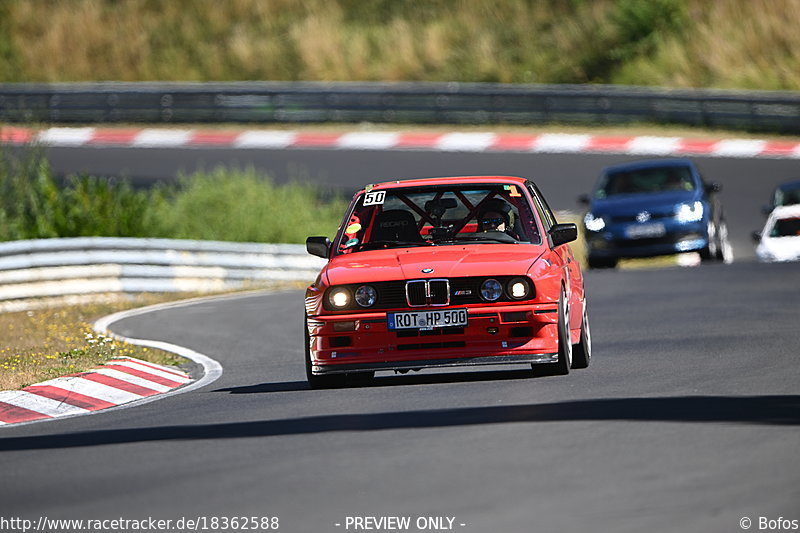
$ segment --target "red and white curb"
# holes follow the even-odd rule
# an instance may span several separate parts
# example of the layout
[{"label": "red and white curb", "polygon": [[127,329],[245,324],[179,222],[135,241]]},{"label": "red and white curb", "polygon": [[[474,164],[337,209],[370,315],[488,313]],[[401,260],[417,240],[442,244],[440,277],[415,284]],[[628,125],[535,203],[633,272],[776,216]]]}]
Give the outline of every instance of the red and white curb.
[{"label": "red and white curb", "polygon": [[264,291],[255,291],[248,293],[194,298],[182,301],[158,304],[116,313],[102,318],[93,324],[94,330],[106,336],[132,344],[174,353],[189,360],[201,368],[201,376],[195,380],[182,371],[128,357],[113,360],[99,368],[75,375],[62,377],[33,385],[17,391],[0,391],[0,428],[97,413],[138,406],[171,396],[199,389],[217,380],[224,373],[220,363],[205,355],[185,347],[157,340],[128,338],[108,331],[112,324],[123,319],[161,310],[182,307],[210,300],[227,300],[250,296]]},{"label": "red and white curb", "polygon": [[100,367],[84,372],[39,383],[20,390],[0,392],[0,425],[12,424],[86,413],[106,409],[167,392],[190,383],[192,379],[183,371],[127,357],[112,360]]},{"label": "red and white curb", "polygon": [[652,136],[620,136],[550,133],[532,135],[471,132],[434,133],[428,132],[351,132],[341,133],[275,130],[219,131],[210,130],[149,128],[135,129],[86,127],[82,128],[58,127],[40,130],[4,126],[0,131],[0,143],[11,144],[39,143],[46,146],[61,147],[194,148],[218,147],[240,149],[281,149],[300,148],[358,150],[418,150],[456,152],[578,153],[606,153],[651,156],[699,156],[741,158],[800,158],[800,142],[791,140],[713,139]]}]

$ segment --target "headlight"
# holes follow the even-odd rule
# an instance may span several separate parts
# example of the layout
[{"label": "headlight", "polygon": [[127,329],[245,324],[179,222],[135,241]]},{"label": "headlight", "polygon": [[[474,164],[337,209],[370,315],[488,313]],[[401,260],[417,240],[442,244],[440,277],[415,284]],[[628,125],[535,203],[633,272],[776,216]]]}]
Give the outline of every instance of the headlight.
[{"label": "headlight", "polygon": [[492,302],[498,300],[502,294],[502,285],[497,280],[493,279],[487,279],[482,283],[481,288],[481,295],[484,300]]},{"label": "headlight", "polygon": [[355,299],[358,304],[362,307],[370,307],[376,303],[377,297],[377,292],[373,286],[367,285],[362,285],[357,288],[355,292]]},{"label": "headlight", "polygon": [[699,200],[691,204],[681,204],[677,207],[675,217],[680,222],[693,222],[700,221],[703,217],[704,210],[703,205]]},{"label": "headlight", "polygon": [[590,212],[585,215],[584,220],[584,224],[587,230],[595,232],[598,232],[604,229],[606,224],[602,217],[596,217]]},{"label": "headlight", "polygon": [[507,293],[512,299],[519,300],[528,298],[531,292],[529,282],[523,278],[512,278],[507,284]]},{"label": "headlight", "polygon": [[342,309],[347,307],[350,302],[350,293],[346,288],[340,287],[331,290],[328,295],[328,300],[331,306],[336,309]]}]

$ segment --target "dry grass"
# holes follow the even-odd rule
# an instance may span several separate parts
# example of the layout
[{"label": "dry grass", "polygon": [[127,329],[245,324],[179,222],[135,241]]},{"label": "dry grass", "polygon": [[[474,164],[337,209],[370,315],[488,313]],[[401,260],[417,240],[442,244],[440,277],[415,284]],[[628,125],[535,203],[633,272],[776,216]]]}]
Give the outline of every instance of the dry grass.
[{"label": "dry grass", "polygon": [[637,78],[645,78],[655,85],[687,87],[701,87],[800,90],[800,34],[797,30],[797,22],[800,18],[800,3],[796,0],[728,0],[716,2],[693,0],[688,5],[693,23],[683,34],[666,37],[656,52],[649,57],[639,58],[620,70],[613,81],[617,83],[630,83]]},{"label": "dry grass", "polygon": [[800,3],[796,0],[647,0],[596,0],[589,2],[497,0],[358,1],[350,0],[173,0],[169,2],[93,0],[11,0],[0,6],[0,81],[293,80],[471,81],[565,83],[620,83],[689,87],[724,87],[796,90],[800,88],[800,32],[796,32]]},{"label": "dry grass", "polygon": [[118,299],[112,302],[87,304],[5,313],[0,313],[0,390],[12,390],[49,379],[90,369],[114,357],[129,356],[167,365],[180,365],[184,360],[174,354],[132,345],[99,335],[92,330],[91,323],[100,317],[121,310],[174,299],[174,296],[142,295],[134,298]]}]

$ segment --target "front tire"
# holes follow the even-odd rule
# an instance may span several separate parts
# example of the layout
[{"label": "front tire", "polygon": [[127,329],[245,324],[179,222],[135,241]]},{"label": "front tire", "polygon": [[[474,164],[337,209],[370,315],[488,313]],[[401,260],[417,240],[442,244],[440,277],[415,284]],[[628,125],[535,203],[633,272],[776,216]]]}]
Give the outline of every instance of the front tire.
[{"label": "front tire", "polygon": [[568,319],[569,315],[569,310],[568,299],[562,290],[558,305],[558,357],[557,362],[544,365],[538,364],[532,364],[535,374],[540,370],[544,370],[546,375],[568,375],[572,364],[572,345],[570,337],[570,331]]},{"label": "front tire", "polygon": [[726,222],[722,220],[719,225],[718,230],[718,239],[717,260],[723,262],[729,263],[730,249],[730,244],[728,238],[728,230]]},{"label": "front tire", "polygon": [[702,262],[705,263],[716,261],[716,253],[711,251],[711,246],[707,246],[698,251]]},{"label": "front tire", "polygon": [[720,238],[720,230],[718,225],[709,224],[708,229],[708,244],[698,252],[703,263],[718,261],[722,258],[722,244]]},{"label": "front tire", "polygon": [[581,369],[586,368],[589,366],[591,359],[591,336],[586,306],[584,303],[584,309],[581,326],[580,338],[578,344],[573,345],[573,354],[571,367],[574,369]]}]

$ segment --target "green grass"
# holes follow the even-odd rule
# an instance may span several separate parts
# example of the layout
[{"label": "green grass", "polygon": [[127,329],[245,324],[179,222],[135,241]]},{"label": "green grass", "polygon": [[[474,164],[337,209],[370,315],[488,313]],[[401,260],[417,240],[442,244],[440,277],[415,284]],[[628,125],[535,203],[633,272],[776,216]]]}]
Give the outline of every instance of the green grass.
[{"label": "green grass", "polygon": [[268,176],[252,170],[230,170],[222,168],[183,176],[178,185],[135,190],[125,180],[108,180],[90,176],[70,176],[63,185],[56,182],[42,151],[34,148],[21,157],[0,151],[0,241],[27,239],[86,236],[153,237],[250,242],[302,243],[309,234],[334,235],[348,201],[343,197],[304,183],[274,184]]},{"label": "green grass", "polygon": [[184,177],[176,190],[157,190],[158,200],[153,204],[157,220],[155,236],[175,238],[251,242],[302,243],[310,235],[333,235],[348,204],[341,196],[326,197],[316,186],[297,182],[276,187],[266,177],[253,170],[233,171],[220,168],[208,173],[199,173]]},{"label": "green grass", "polygon": [[7,0],[0,4],[0,81],[224,81],[253,80],[476,81],[512,83],[612,83],[662,86],[800,90],[800,3],[795,0],[497,0],[225,0],[173,0],[165,3],[142,0]]}]

